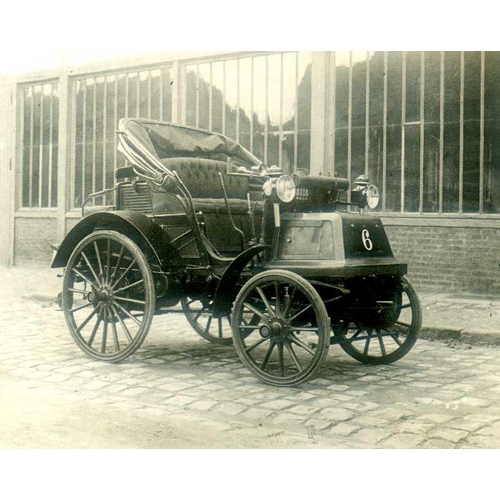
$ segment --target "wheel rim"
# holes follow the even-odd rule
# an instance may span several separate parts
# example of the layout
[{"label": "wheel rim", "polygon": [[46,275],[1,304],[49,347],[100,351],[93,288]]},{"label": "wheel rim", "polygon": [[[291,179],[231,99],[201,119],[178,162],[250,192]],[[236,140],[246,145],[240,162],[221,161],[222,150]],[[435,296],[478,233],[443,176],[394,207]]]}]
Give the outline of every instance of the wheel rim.
[{"label": "wheel rim", "polygon": [[77,247],[70,258],[66,270],[63,286],[62,301],[66,319],[72,335],[79,347],[92,357],[100,360],[113,361],[123,360],[135,351],[142,343],[148,332],[154,312],[154,290],[152,274],[145,257],[136,245],[128,238],[118,233],[104,231],[94,233],[83,240]]},{"label": "wheel rim", "polygon": [[413,288],[407,279],[403,278],[391,305],[388,300],[384,305],[388,308],[388,316],[392,316],[387,325],[364,325],[353,322],[339,326],[336,330],[336,334],[342,337],[339,343],[345,352],[362,362],[371,363],[390,363],[402,358],[413,346],[417,339],[421,324],[421,312],[418,298]]},{"label": "wheel rim", "polygon": [[[233,311],[233,327],[235,346],[239,356],[248,368],[261,379],[274,385],[287,386],[296,385],[303,382],[312,376],[326,355],[328,349],[330,333],[329,320],[324,306],[318,293],[308,282],[299,276],[285,271],[262,273],[248,282],[237,297]],[[249,315],[258,316],[258,323],[254,325],[247,324]]]}]

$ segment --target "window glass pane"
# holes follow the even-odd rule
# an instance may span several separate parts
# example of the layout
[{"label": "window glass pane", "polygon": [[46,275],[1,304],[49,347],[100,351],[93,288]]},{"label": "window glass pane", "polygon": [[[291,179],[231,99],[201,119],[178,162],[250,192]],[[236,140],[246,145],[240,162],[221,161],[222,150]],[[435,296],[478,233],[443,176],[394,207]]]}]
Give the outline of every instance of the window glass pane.
[{"label": "window glass pane", "polygon": [[464,212],[479,212],[479,185],[478,181],[479,177],[480,125],[480,52],[465,52],[465,75],[464,98],[464,161],[463,208]]},{"label": "window glass pane", "polygon": [[444,102],[444,133],[443,156],[443,212],[458,212],[459,208],[459,185],[460,129],[460,52],[444,52],[444,70],[445,74],[444,87],[445,91]]},{"label": "window glass pane", "polygon": [[311,81],[311,52],[299,52],[298,55],[298,135],[297,154],[297,168],[309,171],[310,166],[311,130],[311,94],[312,90]]},{"label": "window glass pane", "polygon": [[41,115],[41,103],[42,87],[38,85],[33,86],[34,100],[33,120],[32,123],[33,127],[32,144],[33,153],[32,154],[33,161],[32,162],[31,196],[31,207],[40,207],[39,186],[41,171],[40,145],[41,141],[41,125],[40,121]]},{"label": "window glass pane", "polygon": [[225,83],[224,87],[225,95],[224,94],[225,101],[224,105],[225,119],[225,135],[233,139],[236,139],[236,126],[238,89],[238,68],[236,59],[229,61],[225,61]]},{"label": "window glass pane", "polygon": [[249,150],[251,146],[250,136],[251,132],[250,124],[252,117],[252,60],[249,58],[239,60],[239,142]]},{"label": "window glass pane", "polygon": [[485,116],[484,169],[484,201],[483,205],[485,213],[500,213],[500,142],[498,139],[500,136],[500,52],[485,52],[485,87],[484,104]]},{"label": "window glass pane", "polygon": [[22,207],[30,207],[30,185],[31,181],[30,177],[31,154],[32,149],[30,140],[32,127],[31,120],[34,105],[33,100],[33,91],[31,87],[23,87],[23,96],[24,100],[23,107],[23,147],[22,152],[23,156],[22,165],[22,176],[23,180],[22,187]]},{"label": "window glass pane", "polygon": [[260,159],[266,163],[267,157],[264,148],[264,134],[266,118],[266,57],[256,57],[254,60],[253,87],[254,100],[253,127],[253,153]]},{"label": "window glass pane", "polygon": [[199,121],[198,126],[207,129],[209,128],[210,97],[210,64],[200,64],[198,67],[198,71],[199,107],[198,111]]},{"label": "window glass pane", "polygon": [[188,66],[186,69],[186,124],[190,126],[196,126],[196,115],[197,93],[197,66]]},{"label": "window glass pane", "polygon": [[268,57],[268,145],[267,161],[269,165],[279,165],[279,130],[281,111],[281,88],[280,84],[281,76],[281,56],[277,54]]}]

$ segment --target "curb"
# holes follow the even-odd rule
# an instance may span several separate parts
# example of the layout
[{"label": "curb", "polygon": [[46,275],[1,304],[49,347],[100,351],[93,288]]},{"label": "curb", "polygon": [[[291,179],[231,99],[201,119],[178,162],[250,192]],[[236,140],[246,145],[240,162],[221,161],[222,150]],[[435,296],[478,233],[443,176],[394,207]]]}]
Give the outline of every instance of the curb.
[{"label": "curb", "polygon": [[422,326],[420,331],[419,338],[427,340],[449,341],[451,340],[458,341],[473,345],[489,345],[500,346],[500,330],[472,329],[465,329],[455,328]]}]

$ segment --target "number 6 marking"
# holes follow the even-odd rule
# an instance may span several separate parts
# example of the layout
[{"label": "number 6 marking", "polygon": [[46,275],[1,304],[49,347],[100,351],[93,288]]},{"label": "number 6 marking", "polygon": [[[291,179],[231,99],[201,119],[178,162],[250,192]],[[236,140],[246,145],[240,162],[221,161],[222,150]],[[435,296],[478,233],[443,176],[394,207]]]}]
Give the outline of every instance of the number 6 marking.
[{"label": "number 6 marking", "polygon": [[373,242],[371,241],[369,235],[370,237],[369,231],[366,229],[365,228],[362,232],[362,241],[365,248],[369,251],[371,251],[373,248]]}]

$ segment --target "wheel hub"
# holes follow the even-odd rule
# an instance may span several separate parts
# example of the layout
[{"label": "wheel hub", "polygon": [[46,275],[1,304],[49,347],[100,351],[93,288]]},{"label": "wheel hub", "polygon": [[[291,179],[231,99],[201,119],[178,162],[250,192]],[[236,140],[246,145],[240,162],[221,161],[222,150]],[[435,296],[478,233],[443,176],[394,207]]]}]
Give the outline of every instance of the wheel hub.
[{"label": "wheel hub", "polygon": [[260,327],[260,333],[263,338],[270,338],[276,341],[282,341],[286,339],[288,335],[289,331],[286,321],[278,317],[274,317]]},{"label": "wheel hub", "polygon": [[113,297],[113,293],[109,287],[102,287],[98,289],[94,288],[88,293],[87,297],[88,301],[96,305],[100,303],[107,303],[112,301]]}]

